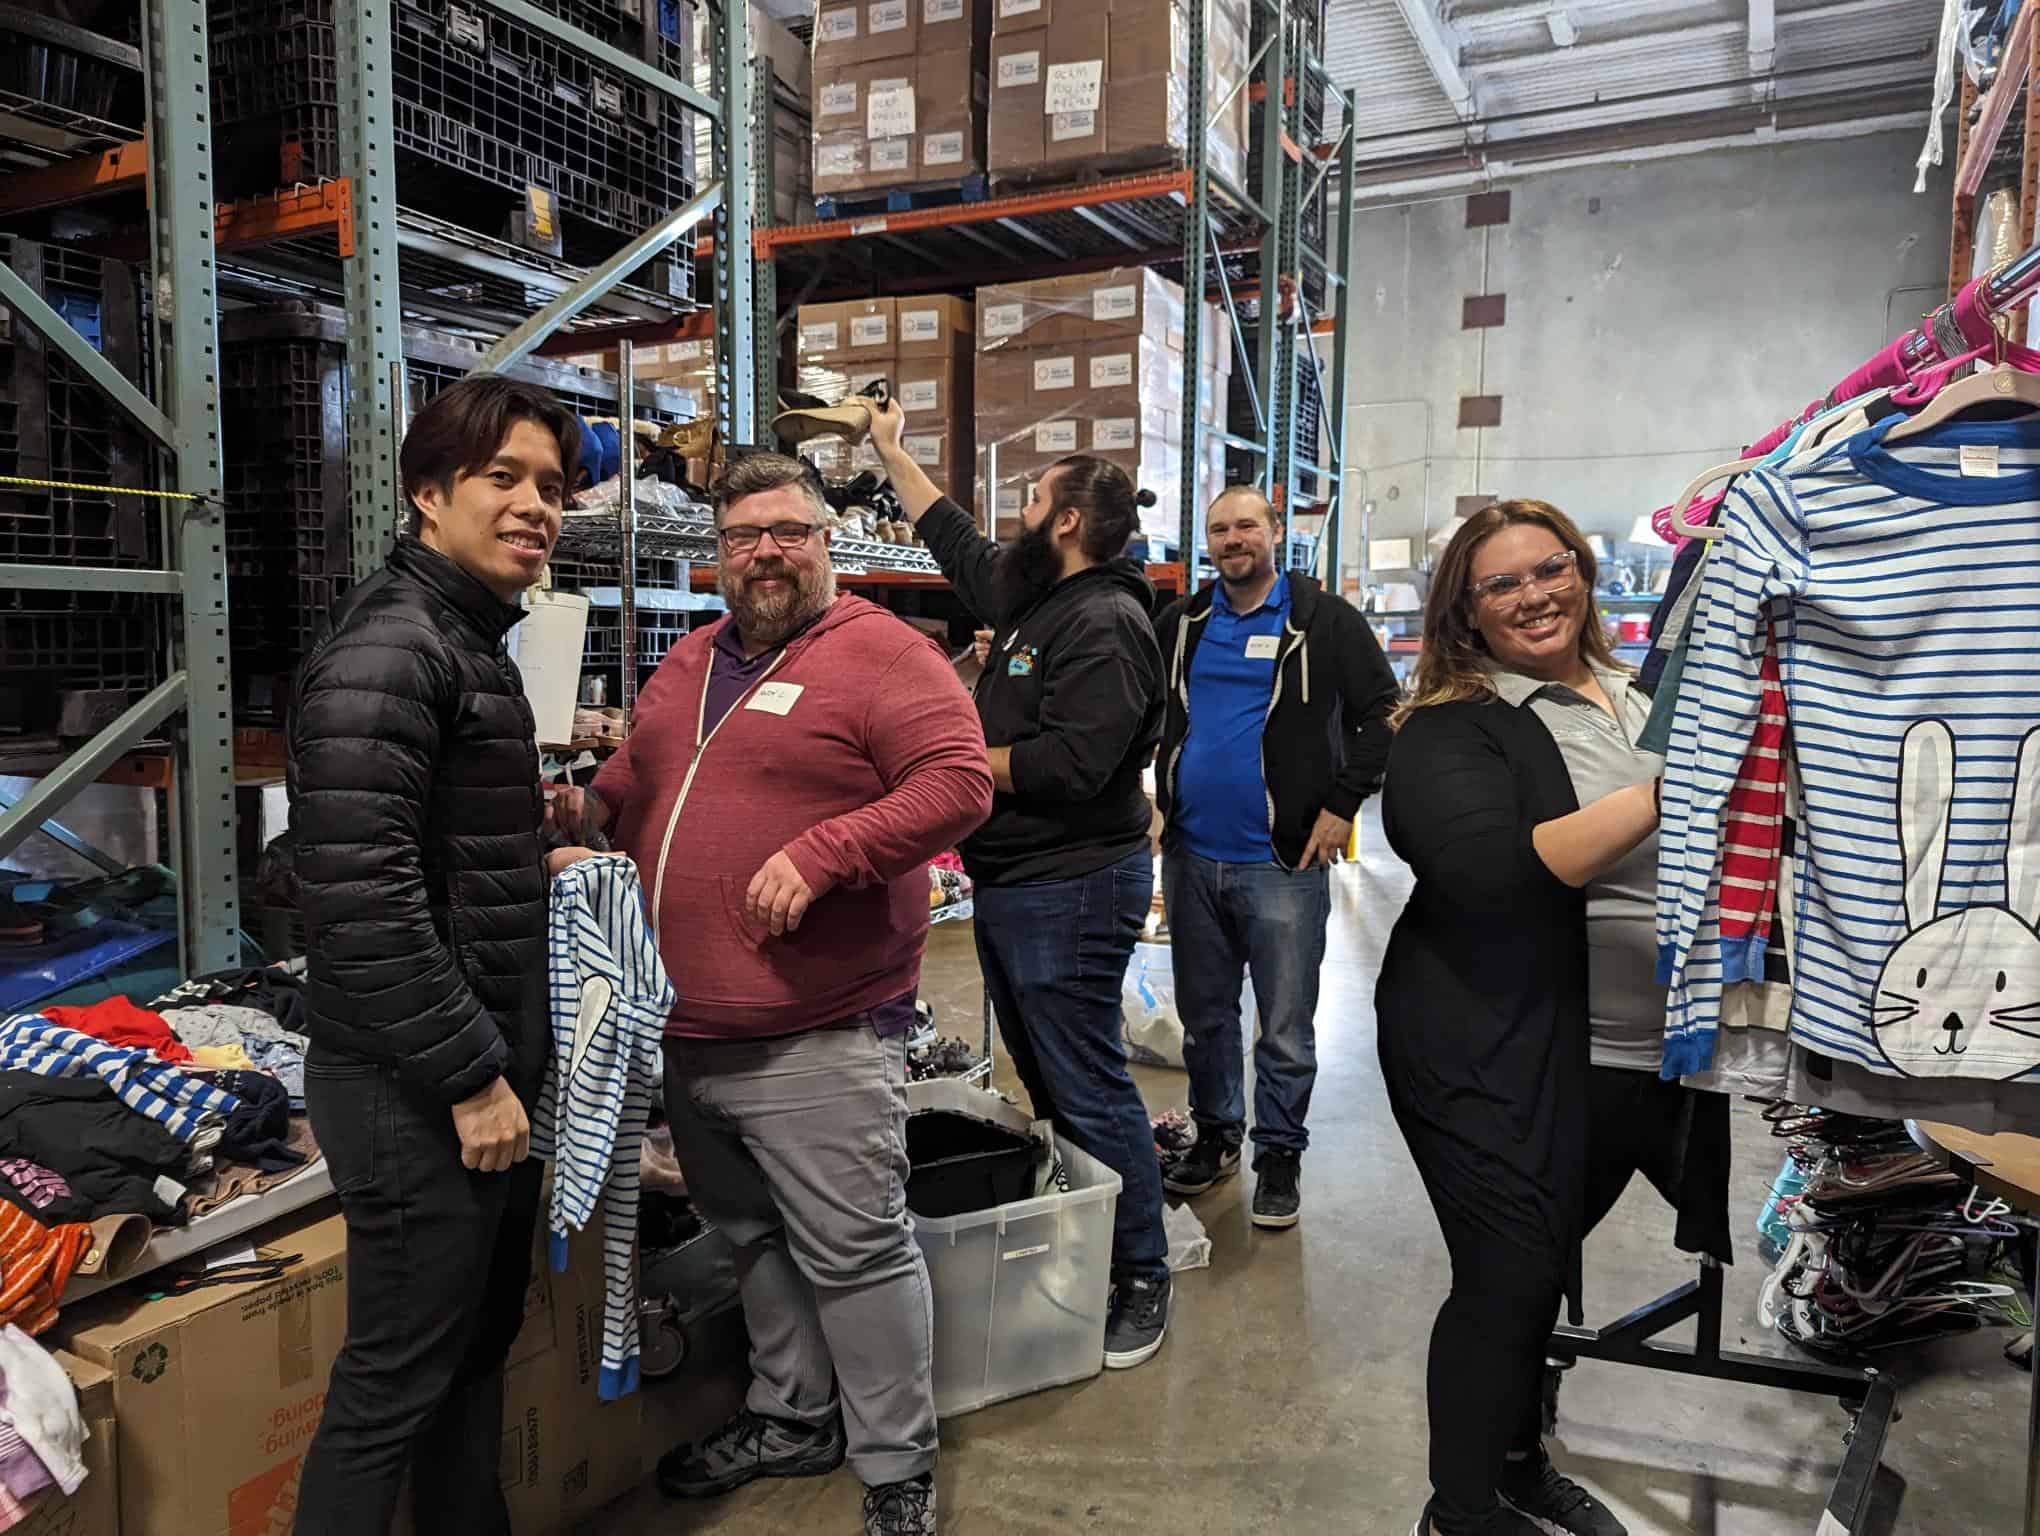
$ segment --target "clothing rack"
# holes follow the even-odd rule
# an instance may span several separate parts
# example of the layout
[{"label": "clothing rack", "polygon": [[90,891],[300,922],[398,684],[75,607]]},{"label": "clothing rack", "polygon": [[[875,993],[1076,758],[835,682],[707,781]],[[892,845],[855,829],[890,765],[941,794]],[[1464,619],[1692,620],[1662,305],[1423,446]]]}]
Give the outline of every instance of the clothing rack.
[{"label": "clothing rack", "polygon": [[[1897,1407],[1896,1389],[1879,1371],[1739,1353],[1722,1348],[1723,1280],[1721,1265],[1703,1256],[1697,1278],[1599,1329],[1559,1325],[1548,1340],[1548,1352],[1559,1372],[1582,1359],[1834,1398],[1849,1416],[1846,1447],[1815,1536],[1857,1535],[1867,1515],[1875,1469]],[[1802,422],[1872,390],[1900,386],[1921,368],[2003,344],[1994,321],[2026,304],[2040,288],[2040,247],[2033,248],[1976,279],[1836,385],[1830,394],[1752,445],[1747,454],[1757,457],[1777,447]],[[1659,1336],[1691,1319],[1697,1323],[1695,1344],[1666,1343]],[[1546,1399],[1546,1428],[1556,1416],[1556,1373]]]},{"label": "clothing rack", "polygon": [[[1588,1329],[1561,1324],[1552,1333],[1546,1350],[1560,1371],[1583,1359],[1834,1398],[1849,1416],[1844,1455],[1813,1536],[1859,1536],[1868,1513],[1876,1469],[1898,1403],[1894,1385],[1874,1368],[1854,1368],[1726,1351],[1721,1346],[1723,1314],[1723,1266],[1703,1256],[1698,1277],[1604,1327]],[[1664,1343],[1658,1336],[1690,1319],[1698,1319],[1694,1345]],[[1556,1414],[1555,1386],[1546,1398],[1546,1429]]]}]

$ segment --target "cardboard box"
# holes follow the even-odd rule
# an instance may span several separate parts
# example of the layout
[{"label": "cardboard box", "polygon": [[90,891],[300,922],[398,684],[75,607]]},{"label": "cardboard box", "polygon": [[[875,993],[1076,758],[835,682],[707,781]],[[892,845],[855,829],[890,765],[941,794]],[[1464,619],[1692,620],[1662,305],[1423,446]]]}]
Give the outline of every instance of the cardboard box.
[{"label": "cardboard box", "polygon": [[1053,164],[1069,161],[1087,161],[1106,153],[1110,112],[1107,101],[1112,29],[1116,20],[1099,8],[1064,7],[1047,28],[1043,110],[1046,117],[1046,162]]},{"label": "cardboard box", "polygon": [[[993,36],[1045,28],[1052,22],[1056,0],[993,0]],[[1062,0],[1065,5],[1073,4],[1076,0]]]},{"label": "cardboard box", "polygon": [[839,355],[848,348],[848,305],[839,303],[802,304],[797,311],[798,347],[803,363]]},{"label": "cardboard box", "polygon": [[948,359],[961,354],[967,356],[973,350],[975,339],[975,307],[973,301],[950,295],[897,300],[898,354],[904,365],[907,359]]},{"label": "cardboard box", "polygon": [[915,122],[917,173],[923,182],[935,182],[982,172],[985,168],[984,106],[987,92],[982,52],[966,48],[924,55],[915,62]]},{"label": "cardboard box", "polygon": [[987,120],[988,164],[992,171],[1036,168],[1044,162],[1046,150],[1045,31],[1032,29],[1010,34],[1000,31],[991,43],[990,94]]},{"label": "cardboard box", "polygon": [[993,0],[920,0],[921,8],[918,48],[920,57],[955,50],[972,52],[981,65],[991,29]]},{"label": "cardboard box", "polygon": [[106,1369],[60,1349],[51,1352],[77,1389],[79,1413],[88,1434],[82,1453],[87,1477],[75,1493],[67,1497],[54,1487],[36,1500],[25,1520],[13,1527],[13,1536],[117,1536],[120,1526],[118,1435],[112,1376]]},{"label": "cardboard box", "polygon": [[891,297],[850,302],[842,306],[844,317],[845,355],[852,359],[867,357],[890,357],[896,352],[896,303]]},{"label": "cardboard box", "polygon": [[[109,1294],[66,1312],[60,1327],[84,1368],[107,1373],[109,1476],[93,1476],[66,1507],[85,1499],[96,1480],[118,1504],[117,1522],[47,1528],[51,1536],[265,1536],[290,1528],[303,1460],[318,1424],[331,1367],[345,1333],[346,1230],[339,1216],[319,1219],[286,1218],[249,1236],[264,1256],[302,1255],[278,1281],[206,1289],[156,1302]],[[504,1483],[518,1536],[546,1536],[579,1522],[642,1480],[643,1458],[641,1398],[602,1403],[597,1388],[604,1298],[600,1223],[570,1240],[568,1272],[550,1273],[542,1228],[525,1301],[525,1321],[510,1351],[503,1456]]]},{"label": "cardboard box", "polygon": [[844,0],[840,2],[817,6],[812,63],[816,81],[835,75],[845,66],[870,63],[889,58],[912,58],[918,49],[922,0]]},{"label": "cardboard box", "polygon": [[895,394],[909,418],[909,430],[928,422],[945,423],[960,419],[968,421],[972,414],[974,395],[973,365],[969,359],[953,357],[945,358],[901,357],[893,377]]},{"label": "cardboard box", "polygon": [[66,1312],[60,1327],[73,1354],[111,1373],[117,1434],[120,1529],[128,1536],[256,1536],[287,1527],[295,1502],[302,1459],[318,1423],[331,1366],[344,1336],[346,1313],[345,1227],[337,1215],[300,1226],[282,1221],[250,1236],[264,1256],[301,1255],[276,1281],[205,1289],[153,1302],[118,1293]]}]

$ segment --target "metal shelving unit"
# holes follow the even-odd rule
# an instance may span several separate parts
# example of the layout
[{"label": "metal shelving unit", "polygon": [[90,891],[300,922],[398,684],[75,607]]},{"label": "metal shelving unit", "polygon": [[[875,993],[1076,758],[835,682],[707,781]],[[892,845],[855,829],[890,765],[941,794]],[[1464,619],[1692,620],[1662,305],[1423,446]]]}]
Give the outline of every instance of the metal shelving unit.
[{"label": "metal shelving unit", "polygon": [[[154,392],[126,380],[41,296],[0,266],[0,300],[149,436],[158,457],[165,560],[154,568],[0,564],[0,590],[143,594],[168,606],[165,679],[81,747],[48,742],[16,756],[16,771],[42,774],[31,791],[0,813],[0,857],[12,851],[82,789],[114,771],[140,747],[171,761],[140,776],[168,793],[167,861],[180,872],[182,963],[192,973],[236,964],[241,947],[218,363],[221,291],[341,299],[346,310],[350,565],[357,578],[381,566],[398,522],[396,461],[405,421],[403,350],[406,317],[451,321],[501,340],[476,356],[475,369],[509,366],[570,324],[602,337],[618,327],[681,324],[693,305],[625,280],[678,243],[713,216],[718,253],[750,253],[752,157],[736,154],[753,117],[747,10],[711,6],[720,91],[713,95],[522,0],[486,3],[648,90],[664,109],[707,113],[716,122],[714,170],[705,188],[598,267],[588,271],[401,206],[392,145],[391,0],[346,0],[335,7],[341,173],[333,180],[222,204],[214,200],[207,0],[143,0],[145,41],[146,131],[53,107],[63,139],[40,145],[42,164],[0,175],[0,217],[18,221],[92,202],[94,215],[152,262]],[[715,257],[717,326],[727,378],[720,396],[726,436],[746,441],[755,422],[751,262]],[[636,539],[629,510],[617,520],[625,549]],[[621,404],[627,421],[634,405],[626,366]],[[8,100],[11,112],[38,120],[31,104]],[[108,43],[115,65],[134,52]]]},{"label": "metal shelving unit", "polygon": [[[1217,488],[1204,484],[1204,447],[1217,440],[1247,457],[1250,478],[1290,515],[1306,510],[1324,516],[1324,546],[1336,550],[1344,478],[1349,308],[1345,273],[1352,251],[1352,213],[1347,199],[1330,208],[1331,189],[1352,184],[1354,97],[1333,84],[1314,45],[1317,29],[1300,0],[1253,0],[1266,35],[1239,84],[1260,105],[1261,141],[1253,187],[1234,187],[1210,165],[1208,102],[1202,90],[1188,91],[1188,151],[1177,169],[994,197],[960,205],[760,228],[756,235],[754,358],[763,373],[776,353],[776,290],[824,298],[928,292],[1123,266],[1152,266],[1181,277],[1187,300],[1218,301],[1243,369],[1233,375],[1251,391],[1255,431],[1243,435],[1206,424],[1192,407],[1180,512],[1180,550],[1194,585],[1206,503]],[[1298,406],[1307,375],[1324,403],[1323,461],[1298,454]],[[1189,77],[1202,80],[1207,64],[1204,7],[1187,6]],[[1198,399],[1202,327],[1185,326],[1184,399]],[[1334,99],[1343,104],[1340,132],[1327,141],[1314,125],[1307,104]],[[753,90],[754,145],[770,143],[770,92]],[[1310,341],[1330,334],[1334,359],[1327,380]],[[1320,217],[1330,231],[1321,249],[1306,233]],[[770,189],[770,162],[755,168],[759,186]],[[1330,296],[1315,309],[1305,295],[1313,288]]]}]

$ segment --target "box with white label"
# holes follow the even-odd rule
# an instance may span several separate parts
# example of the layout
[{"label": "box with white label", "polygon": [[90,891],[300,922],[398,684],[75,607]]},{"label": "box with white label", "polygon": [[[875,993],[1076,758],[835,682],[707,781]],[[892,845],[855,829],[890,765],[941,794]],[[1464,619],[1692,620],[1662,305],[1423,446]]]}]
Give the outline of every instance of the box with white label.
[{"label": "box with white label", "polygon": [[813,36],[812,72],[817,83],[837,75],[843,68],[892,59],[911,59],[919,47],[923,0],[825,0],[817,7]]},{"label": "box with white label", "polygon": [[[1013,184],[1118,174],[1163,165],[1180,165],[1187,150],[1192,89],[1204,88],[1214,168],[1237,182],[1243,172],[1249,94],[1240,88],[1248,63],[1248,0],[1109,0],[1093,6],[1071,0],[994,0],[991,89],[988,116],[988,167],[996,182]],[[1205,80],[1194,83],[1190,74],[1191,6],[1201,9],[1206,29]]]}]

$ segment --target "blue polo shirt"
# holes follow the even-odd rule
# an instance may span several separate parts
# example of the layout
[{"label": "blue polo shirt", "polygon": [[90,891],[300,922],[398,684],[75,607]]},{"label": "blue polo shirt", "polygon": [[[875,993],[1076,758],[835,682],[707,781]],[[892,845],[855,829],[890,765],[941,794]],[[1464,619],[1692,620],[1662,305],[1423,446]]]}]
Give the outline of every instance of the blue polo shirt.
[{"label": "blue polo shirt", "polygon": [[1174,834],[1194,855],[1220,862],[1249,864],[1275,861],[1261,756],[1262,737],[1284,628],[1292,605],[1286,574],[1280,574],[1262,606],[1245,615],[1234,612],[1222,582],[1215,586],[1212,607],[1189,669],[1189,729],[1175,776]]}]

